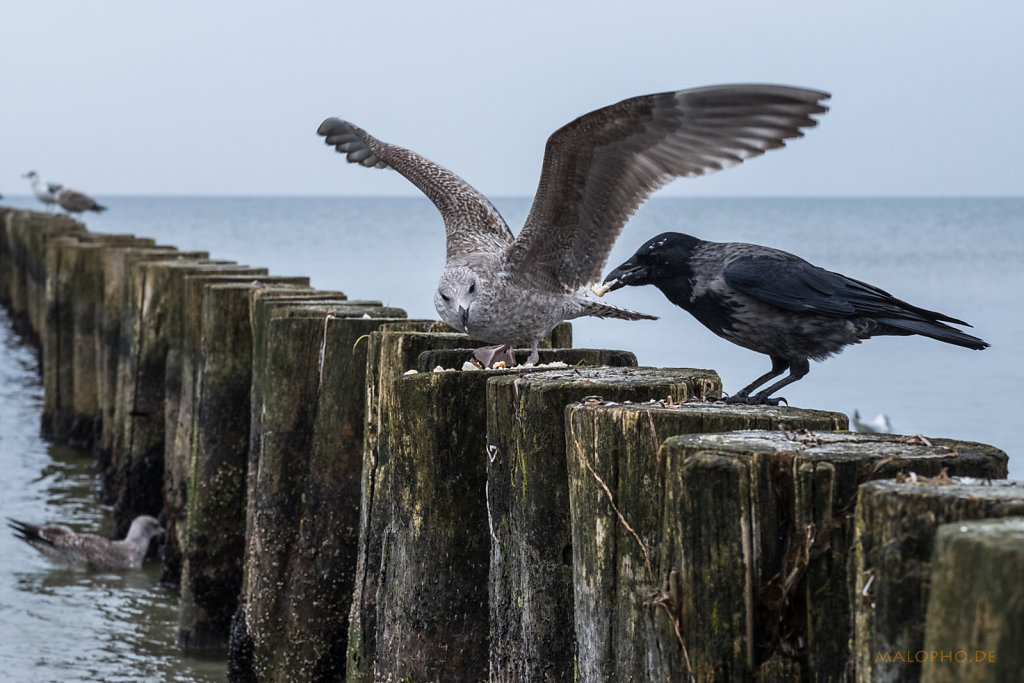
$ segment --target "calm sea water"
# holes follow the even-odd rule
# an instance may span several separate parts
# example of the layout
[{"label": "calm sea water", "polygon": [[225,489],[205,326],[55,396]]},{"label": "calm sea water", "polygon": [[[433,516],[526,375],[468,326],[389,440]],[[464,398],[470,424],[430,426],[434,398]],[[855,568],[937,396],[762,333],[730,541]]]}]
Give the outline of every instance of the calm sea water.
[{"label": "calm sea water", "polygon": [[[1015,422],[1024,402],[1024,308],[1019,301],[1024,284],[1024,199],[702,199],[657,197],[646,204],[626,228],[609,261],[609,271],[653,235],[672,229],[712,240],[754,242],[792,251],[816,264],[877,285],[914,304],[967,320],[993,347],[980,353],[917,337],[872,339],[812,368],[808,376],[783,392],[792,405],[873,416],[886,412],[898,433],[967,439],[993,444],[1009,452],[1011,477],[1024,480],[1024,433]],[[443,226],[434,208],[424,198],[186,198],[100,197],[111,210],[85,219],[91,231],[132,233],[185,249],[205,249],[216,257],[269,268],[273,275],[310,275],[314,287],[343,290],[352,298],[375,299],[406,309],[411,317],[436,317],[431,298],[443,265]],[[175,595],[155,585],[156,566],[137,576],[89,575],[62,572],[0,533],[0,672],[18,672],[12,680],[219,680],[224,667],[178,657],[173,648],[176,620]],[[31,353],[12,337],[5,319],[0,316],[0,457],[8,484],[0,489],[0,516],[70,521],[82,529],[108,531],[108,513],[98,505],[88,459],[77,451],[43,443],[37,436],[42,396]],[[661,316],[659,321],[626,322],[589,319],[574,321],[575,346],[631,349],[643,365],[716,369],[729,392],[737,390],[769,368],[768,358],[721,341],[649,287],[624,289],[609,295],[610,302]],[[495,201],[515,233],[529,210],[529,199],[513,198]],[[5,198],[4,204],[37,208],[31,197]]]}]

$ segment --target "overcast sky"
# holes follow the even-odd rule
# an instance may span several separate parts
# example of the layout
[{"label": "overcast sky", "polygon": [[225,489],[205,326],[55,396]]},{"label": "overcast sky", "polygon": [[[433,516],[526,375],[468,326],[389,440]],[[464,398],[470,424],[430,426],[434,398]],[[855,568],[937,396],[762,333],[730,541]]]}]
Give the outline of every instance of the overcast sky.
[{"label": "overcast sky", "polygon": [[576,116],[633,95],[727,82],[776,82],[831,91],[831,110],[805,138],[740,167],[705,179],[676,181],[661,193],[692,195],[1024,195],[1021,155],[1024,147],[1024,4],[1018,0],[862,0],[851,2],[796,0],[667,1],[367,2],[176,2],[25,0],[5,3],[0,24],[0,193],[26,193],[21,174],[30,169],[93,194],[382,195],[416,194],[416,190],[394,172],[350,167],[314,134],[327,115],[350,119],[381,139],[411,148],[450,168],[490,196],[533,195],[547,135]]}]

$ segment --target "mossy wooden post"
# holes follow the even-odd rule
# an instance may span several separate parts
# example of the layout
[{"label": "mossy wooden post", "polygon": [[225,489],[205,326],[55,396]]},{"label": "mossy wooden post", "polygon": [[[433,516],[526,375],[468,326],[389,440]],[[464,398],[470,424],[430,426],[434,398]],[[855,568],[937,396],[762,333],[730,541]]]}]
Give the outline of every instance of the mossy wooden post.
[{"label": "mossy wooden post", "polygon": [[228,263],[205,262],[200,260],[173,259],[136,262],[132,268],[125,311],[122,315],[122,338],[127,337],[129,343],[123,345],[118,367],[118,388],[114,419],[120,425],[105,483],[113,495],[116,531],[123,534],[137,514],[159,514],[163,506],[165,416],[164,412],[166,360],[173,336],[172,321],[179,320],[183,299],[181,280],[187,273],[215,270],[224,273],[266,274],[266,270]]},{"label": "mossy wooden post", "polygon": [[85,232],[48,240],[46,244],[46,326],[42,336],[44,403],[41,432],[47,437],[89,448],[94,442],[99,421],[97,375],[97,307],[102,278],[102,262],[98,257],[108,246],[139,243],[150,245],[152,241],[141,241],[131,235],[103,235]]},{"label": "mossy wooden post", "polygon": [[261,396],[260,447],[252,498],[253,518],[250,532],[246,585],[245,632],[252,645],[252,669],[260,680],[338,680],[344,673],[347,608],[350,603],[356,551],[366,357],[365,342],[359,340],[389,319],[373,318],[375,312],[396,312],[391,308],[346,304],[325,303],[314,311],[306,304],[283,308],[263,320],[254,368],[254,396]]},{"label": "mossy wooden post", "polygon": [[683,434],[722,432],[741,429],[837,430],[847,428],[847,417],[839,413],[780,407],[731,406],[712,403],[688,403],[669,405],[663,400],[657,403],[627,404],[595,402],[570,404],[566,411],[566,435],[573,552],[573,579],[578,667],[580,681],[649,680],[651,656],[647,648],[646,631],[652,627],[652,596],[660,591],[660,583],[654,575],[664,495],[665,473],[658,451],[666,437]]},{"label": "mossy wooden post", "polygon": [[572,580],[572,548],[566,456],[564,406],[594,394],[613,401],[642,401],[671,397],[680,402],[692,396],[717,395],[722,385],[715,372],[689,369],[597,368],[553,371],[491,380],[488,385],[488,492],[494,531],[491,548],[490,599],[490,677],[496,681],[573,680],[575,665]]},{"label": "mossy wooden post", "polygon": [[[955,483],[946,479],[937,481],[872,482],[861,487],[857,500],[855,530],[856,551],[852,595],[854,601],[856,634],[855,651],[856,681],[888,680],[919,681],[922,663],[917,661],[919,652],[925,650],[925,619],[929,596],[931,563],[936,531],[939,525],[966,520],[1024,515],[1024,489],[1014,482]],[[963,455],[978,449],[978,444],[933,441],[938,448]],[[1001,456],[1005,474],[1005,454],[990,447],[984,447]],[[968,591],[962,585],[956,588],[958,600]],[[1020,632],[1013,634],[1019,644]]]},{"label": "mossy wooden post", "polygon": [[43,375],[44,399],[41,430],[44,437],[65,441],[71,434],[71,407],[73,391],[73,337],[74,333],[73,314],[73,299],[76,294],[72,275],[75,269],[75,259],[81,235],[52,238],[46,242],[45,263],[46,277],[44,326],[38,333],[42,343],[41,364]]},{"label": "mossy wooden post", "polygon": [[253,294],[254,378],[250,400],[252,412],[250,432],[248,478],[248,499],[246,517],[246,535],[251,547],[258,469],[262,445],[263,423],[263,391],[266,385],[259,379],[266,356],[266,340],[264,332],[267,328],[267,321],[275,317],[310,317],[326,319],[328,315],[345,318],[369,315],[374,318],[389,319],[403,319],[406,313],[401,309],[382,306],[380,301],[349,301],[343,293],[319,290],[301,291],[279,291],[259,290]]},{"label": "mossy wooden post", "polygon": [[[183,277],[183,310],[198,301],[200,324],[198,356],[190,365],[196,366],[190,449],[183,462],[172,457],[165,458],[165,471],[177,466],[187,470],[187,511],[182,545],[181,604],[179,623],[179,644],[187,650],[222,649],[227,645],[230,624],[240,594],[245,546],[246,474],[247,470],[252,369],[252,336],[250,322],[251,291],[274,283],[272,277],[259,275],[223,275],[203,273]],[[179,396],[181,388],[180,375],[176,387],[167,386],[168,396]],[[290,278],[291,284],[308,285],[308,278]],[[186,335],[179,329],[177,358]],[[181,310],[182,324],[187,314]]]},{"label": "mossy wooden post", "polygon": [[122,316],[128,308],[130,272],[134,263],[143,260],[158,260],[176,257],[197,259],[209,257],[207,252],[178,252],[175,248],[165,246],[143,247],[114,247],[103,250],[102,255],[103,285],[101,311],[99,324],[98,395],[101,412],[100,437],[93,450],[98,471],[106,472],[109,467],[116,434],[120,431],[114,420],[117,397],[118,375],[118,360],[121,354],[121,345],[134,343],[128,335],[122,336]]},{"label": "mossy wooden post", "polygon": [[[292,287],[308,287],[308,278],[300,277],[285,278],[252,274],[224,274],[222,269],[215,268],[210,270],[182,273],[173,286],[181,287],[183,304],[178,314],[168,322],[170,340],[165,366],[164,449],[164,507],[160,516],[167,533],[162,554],[163,564],[161,582],[178,585],[181,579],[181,550],[185,528],[187,488],[194,465],[192,456],[195,451],[195,411],[198,404],[196,375],[204,360],[201,346],[203,293],[210,284],[232,282],[250,283],[254,286],[245,289],[247,314],[245,324],[249,328],[251,306],[248,301],[254,292],[269,288]],[[247,420],[244,432],[246,451],[249,436]],[[243,352],[251,356],[251,347]],[[214,394],[212,400],[218,400]]]},{"label": "mossy wooden post", "polygon": [[100,364],[103,352],[102,329],[105,270],[105,253],[115,247],[154,247],[154,240],[147,238],[139,238],[132,235],[98,235],[90,232],[90,242],[81,244],[78,251],[78,271],[75,278],[77,291],[73,305],[74,337],[73,364],[73,386],[71,432],[72,439],[91,447],[100,439],[103,400]]},{"label": "mossy wooden post", "polygon": [[15,264],[12,258],[9,231],[11,222],[16,210],[6,207],[0,207],[0,305],[9,310],[11,309],[11,284],[16,276]]},{"label": "mossy wooden post", "polygon": [[846,675],[851,637],[847,567],[851,557],[861,552],[852,545],[853,505],[861,482],[909,471],[931,476],[943,469],[978,476],[1006,475],[1006,455],[988,446],[935,439],[932,447],[897,436],[779,430],[679,436],[667,439],[660,452],[665,474],[663,510],[654,571],[659,590],[646,633],[652,679],[660,680],[691,670],[696,680],[840,680]]},{"label": "mossy wooden post", "polygon": [[924,650],[928,655],[922,669],[922,680],[931,683],[947,683],[1020,680],[1024,667],[1024,650],[1021,646],[1021,636],[1024,632],[1024,517],[1011,517],[1002,519],[960,522],[940,526],[936,532],[926,619]]},{"label": "mossy wooden post", "polygon": [[84,225],[64,215],[56,216],[21,210],[13,219],[12,231],[15,246],[14,257],[22,266],[18,286],[24,285],[23,293],[19,293],[16,301],[23,304],[23,309],[15,308],[13,317],[16,329],[27,336],[37,347],[41,345],[41,336],[46,323],[47,244],[51,239],[86,234]]},{"label": "mossy wooden post", "polygon": [[346,681],[373,681],[377,641],[378,589],[382,564],[382,539],[390,520],[390,513],[375,505],[375,497],[383,482],[383,474],[378,465],[382,458],[387,461],[387,456],[380,453],[388,426],[383,422],[383,396],[393,380],[415,366],[420,353],[433,349],[458,348],[467,346],[470,342],[465,335],[449,333],[433,333],[429,331],[442,324],[426,320],[409,320],[383,325],[369,336],[367,343],[367,362],[365,387],[364,436],[361,471],[359,532],[356,571],[349,619]]},{"label": "mossy wooden post", "polygon": [[[389,520],[382,537],[379,579],[384,590],[377,592],[376,652],[361,651],[361,667],[372,667],[374,680],[438,680],[479,681],[488,677],[488,589],[490,538],[486,497],[487,475],[487,381],[492,377],[538,370],[460,371],[431,372],[431,368],[461,366],[473,349],[424,351],[417,359],[418,374],[398,376],[381,388],[383,432],[376,465],[376,491],[370,516]],[[582,367],[600,365],[636,366],[634,354],[619,351],[560,349],[547,351],[543,360]]]}]

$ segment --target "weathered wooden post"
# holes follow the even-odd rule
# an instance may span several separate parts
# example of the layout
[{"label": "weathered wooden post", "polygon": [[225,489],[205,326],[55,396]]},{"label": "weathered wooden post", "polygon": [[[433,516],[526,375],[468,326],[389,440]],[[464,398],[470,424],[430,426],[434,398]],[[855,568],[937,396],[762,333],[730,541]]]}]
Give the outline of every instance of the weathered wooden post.
[{"label": "weathered wooden post", "polygon": [[579,678],[584,681],[625,680],[648,680],[650,656],[646,632],[651,626],[652,598],[661,588],[654,575],[664,500],[665,464],[659,456],[659,448],[667,436],[745,430],[834,430],[848,427],[845,414],[771,406],[760,407],[694,402],[670,405],[664,400],[655,403],[610,403],[593,401],[571,404],[566,411],[566,437],[572,534],[576,640]]},{"label": "weathered wooden post", "polygon": [[[98,471],[105,472],[109,469],[116,434],[120,433],[120,426],[115,424],[114,417],[117,403],[118,365],[122,344],[129,345],[135,343],[135,337],[126,334],[122,336],[122,314],[133,309],[127,304],[130,297],[130,272],[135,263],[145,260],[159,260],[171,258],[204,259],[209,255],[205,252],[180,252],[172,247],[163,246],[145,247],[114,247],[104,249],[102,256],[103,281],[102,304],[99,324],[98,395],[101,411],[100,438],[93,451]],[[126,321],[125,326],[130,325],[132,321]]]},{"label": "weathered wooden post", "polygon": [[173,321],[180,320],[180,310],[183,305],[181,278],[188,273],[210,271],[266,275],[266,270],[231,264],[182,259],[139,261],[133,265],[126,300],[126,310],[122,315],[122,343],[118,366],[118,383],[114,419],[121,430],[115,434],[112,456],[105,483],[114,498],[114,515],[118,532],[124,533],[133,518],[140,513],[158,514],[163,506],[165,416],[164,412],[166,360],[172,339]]},{"label": "weathered wooden post", "polygon": [[851,636],[847,567],[851,557],[862,552],[853,548],[852,514],[859,484],[871,478],[891,477],[907,471],[934,476],[943,468],[960,473],[987,476],[1005,475],[1006,455],[989,446],[936,439],[933,446],[906,441],[905,437],[824,432],[750,431],[673,437],[664,444],[665,498],[654,574],[659,584],[647,629],[652,678],[659,680],[690,671],[696,680],[745,680],[754,675],[766,680],[838,680],[846,674]]},{"label": "weathered wooden post", "polygon": [[[854,601],[856,638],[855,647],[856,681],[888,680],[919,681],[923,662],[919,653],[925,651],[925,621],[929,594],[931,565],[936,532],[940,525],[967,520],[1024,515],[1024,489],[1015,482],[961,483],[944,476],[928,480],[870,482],[860,489],[856,506],[855,537],[856,547],[852,597]],[[994,448],[959,442],[933,440],[937,451],[950,453],[949,461],[962,458],[985,448],[993,460],[999,459],[1005,477],[1006,455]],[[979,665],[972,673],[992,681],[983,666]],[[967,595],[969,588],[958,585],[954,590],[957,598]],[[972,606],[963,603],[959,606],[970,613]],[[1020,632],[1012,635],[1019,642]],[[999,476],[999,471],[987,476]]]},{"label": "weathered wooden post", "polygon": [[44,326],[39,332],[42,347],[41,366],[43,372],[44,402],[41,431],[45,437],[63,441],[70,436],[71,405],[73,392],[73,298],[76,294],[73,281],[74,259],[82,235],[69,235],[48,240],[45,245],[45,270],[46,274]]},{"label": "weathered wooden post", "polygon": [[[181,545],[182,566],[179,644],[188,650],[223,649],[227,644],[230,624],[240,594],[245,546],[245,516],[252,366],[252,336],[250,322],[251,290],[279,283],[308,286],[308,278],[274,278],[258,275],[217,275],[206,273],[185,276],[183,286],[184,308],[197,301],[200,313],[198,357],[189,365],[196,367],[190,448],[183,458],[165,458],[165,469],[184,468],[187,484],[184,541]],[[179,330],[179,348],[185,335]]]},{"label": "weathered wooden post", "polygon": [[0,304],[7,309],[11,310],[11,294],[12,282],[16,276],[15,265],[12,255],[12,245],[10,241],[10,225],[16,210],[6,207],[0,207]]},{"label": "weathered wooden post", "polygon": [[382,392],[387,384],[414,366],[420,353],[436,348],[460,348],[470,343],[464,335],[428,332],[438,324],[427,320],[410,320],[381,326],[367,338],[367,364],[365,385],[364,442],[362,450],[359,527],[356,571],[348,626],[346,677],[348,681],[372,681],[377,629],[377,596],[381,567],[381,539],[391,517],[374,505],[375,494],[381,484],[378,466],[382,437],[386,432],[382,422]]},{"label": "weathered wooden post", "polygon": [[47,244],[50,239],[86,233],[82,224],[66,216],[52,216],[26,211],[19,211],[12,218],[10,226],[14,261],[18,266],[13,288],[12,317],[16,329],[27,336],[37,347],[41,346],[41,335],[46,323]]},{"label": "weathered wooden post", "polygon": [[491,548],[490,599],[490,677],[498,681],[573,680],[575,666],[572,579],[572,549],[565,439],[564,406],[593,395],[612,401],[644,401],[672,396],[677,403],[693,396],[717,395],[721,386],[716,373],[707,370],[632,368],[594,368],[565,370],[493,379],[488,385],[488,492],[494,531]]},{"label": "weathered wooden post", "polygon": [[[493,377],[542,371],[530,368],[492,371],[430,371],[437,367],[461,366],[473,349],[425,351],[417,358],[418,374],[399,376],[381,388],[382,424],[386,425],[376,464],[377,475],[371,516],[386,516],[390,520],[381,539],[380,581],[387,591],[377,594],[376,652],[361,651],[360,666],[372,669],[374,680],[482,680],[488,676],[488,589],[490,538],[487,505],[487,381]],[[629,352],[584,349],[560,349],[547,351],[543,360],[581,367],[610,365],[635,366],[636,358]]]},{"label": "weathered wooden post", "polygon": [[[253,394],[260,401],[259,444],[254,485],[250,488],[252,516],[249,529],[245,603],[244,632],[233,634],[232,665],[236,681],[248,667],[260,680],[337,680],[344,671],[347,622],[356,557],[366,357],[365,336],[392,318],[378,318],[376,314],[396,315],[396,309],[341,301],[315,304],[298,302],[261,317],[262,325],[255,348]],[[239,661],[235,653],[245,651],[246,640],[251,643],[252,661]]]},{"label": "weathered wooden post", "polygon": [[[383,326],[369,337],[366,378],[365,441],[363,450],[359,534],[356,574],[351,606],[346,676],[349,681],[374,681],[378,642],[378,589],[383,565],[382,544],[392,519],[390,506],[376,504],[376,495],[385,488],[389,470],[381,464],[389,462],[386,444],[383,440],[391,428],[388,415],[383,411],[384,401],[391,384],[408,370],[417,368],[422,353],[456,349],[467,349],[462,352],[465,360],[470,357],[473,344],[467,336],[452,332],[447,325],[433,321],[404,321]],[[562,344],[571,344],[571,325],[563,324],[555,329],[545,346],[550,347],[553,341]]]},{"label": "weathered wooden post", "polygon": [[46,294],[45,329],[42,333],[43,381],[45,390],[42,430],[44,436],[85,447],[91,446],[95,439],[99,422],[97,367],[97,317],[99,292],[103,277],[101,255],[106,248],[119,245],[152,246],[152,240],[141,240],[130,235],[104,235],[92,233],[74,233],[70,236],[51,239],[46,243]]},{"label": "weathered wooden post", "polygon": [[[160,516],[167,531],[163,552],[162,582],[178,585],[181,580],[181,559],[185,528],[187,491],[194,467],[193,455],[196,450],[196,413],[198,409],[197,376],[204,359],[202,348],[203,293],[211,283],[240,282],[254,284],[245,291],[248,300],[258,292],[283,288],[308,288],[308,279],[303,277],[286,278],[248,274],[224,274],[219,268],[205,271],[187,272],[179,279],[183,304],[179,312],[168,321],[168,336],[170,340],[165,366],[164,447],[164,507]],[[246,301],[246,318],[235,323],[251,331],[251,303]],[[242,434],[244,439],[243,452],[248,449],[248,420]],[[246,357],[251,357],[251,340],[248,349],[241,349]],[[244,380],[248,388],[251,384],[251,377]],[[215,393],[207,396],[217,401]],[[248,408],[248,394],[244,400]]]},{"label": "weathered wooden post", "polygon": [[924,650],[928,656],[922,667],[922,680],[931,683],[957,683],[963,681],[1018,681],[1024,671],[1024,649],[1020,646],[1024,629],[1024,517],[949,523],[941,526],[936,532],[925,626]]},{"label": "weathered wooden post", "polygon": [[101,378],[99,371],[103,348],[101,341],[105,271],[104,271],[105,253],[112,248],[123,247],[147,248],[155,246],[152,239],[136,237],[132,235],[98,235],[90,232],[90,242],[81,244],[78,251],[77,294],[74,298],[73,311],[74,333],[73,366],[73,385],[71,429],[72,439],[91,447],[98,441],[101,430]]}]

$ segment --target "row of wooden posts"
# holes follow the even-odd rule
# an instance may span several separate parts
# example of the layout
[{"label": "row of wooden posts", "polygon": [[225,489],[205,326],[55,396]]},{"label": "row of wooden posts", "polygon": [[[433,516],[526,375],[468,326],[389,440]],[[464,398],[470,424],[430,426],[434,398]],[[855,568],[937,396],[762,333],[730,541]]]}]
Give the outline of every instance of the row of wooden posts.
[{"label": "row of wooden posts", "polygon": [[1024,516],[1024,487],[1005,481],[1008,456],[992,446],[960,441],[849,433],[843,414],[785,407],[728,406],[699,400],[722,390],[714,371],[679,368],[641,368],[627,351],[572,349],[569,325],[557,327],[541,362],[564,362],[560,369],[437,372],[435,368],[462,368],[473,342],[430,320],[408,320],[402,310],[310,288],[306,281],[125,235],[97,235],[62,217],[0,208],[0,298],[20,331],[39,342],[45,397],[42,429],[46,437],[92,447],[120,533],[137,513],[157,514],[170,532],[162,550],[163,580],[181,586],[180,645],[189,650],[228,648],[231,681],[409,680],[414,681],[919,680],[1010,680],[1024,669]]}]

